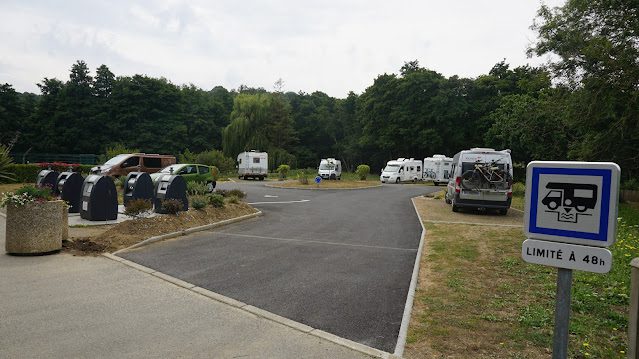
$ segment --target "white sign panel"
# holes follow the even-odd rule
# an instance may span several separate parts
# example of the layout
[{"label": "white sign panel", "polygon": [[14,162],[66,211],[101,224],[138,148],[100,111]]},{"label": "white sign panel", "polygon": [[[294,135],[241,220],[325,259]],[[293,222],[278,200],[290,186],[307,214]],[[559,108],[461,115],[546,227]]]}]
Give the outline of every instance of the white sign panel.
[{"label": "white sign panel", "polygon": [[612,254],[607,248],[593,247],[532,239],[528,239],[523,242],[522,249],[522,256],[523,260],[529,263],[538,264],[562,268],[579,270],[598,273],[606,273],[610,271],[612,264]]},{"label": "white sign panel", "polygon": [[524,220],[526,237],[530,238],[600,247],[606,247],[615,242],[620,171],[619,166],[613,163],[595,162],[556,162],[534,161],[527,166],[526,201]]}]

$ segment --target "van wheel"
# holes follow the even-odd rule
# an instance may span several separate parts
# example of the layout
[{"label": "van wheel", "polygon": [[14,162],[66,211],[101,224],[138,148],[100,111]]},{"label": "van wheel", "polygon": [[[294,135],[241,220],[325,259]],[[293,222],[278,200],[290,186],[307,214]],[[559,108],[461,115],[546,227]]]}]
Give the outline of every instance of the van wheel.
[{"label": "van wheel", "polygon": [[264,176],[260,176],[259,179],[261,181],[265,180],[264,179]]},{"label": "van wheel", "polygon": [[456,205],[454,200],[451,200],[452,207],[452,211],[455,212],[459,212],[459,207],[457,206]]},{"label": "van wheel", "polygon": [[237,177],[239,178],[237,179],[243,179],[241,175]]},{"label": "van wheel", "polygon": [[401,183],[400,182],[400,180],[398,177],[395,182],[397,184]]},{"label": "van wheel", "polygon": [[499,215],[507,215],[508,211],[507,207],[506,209],[499,209],[498,212]]}]

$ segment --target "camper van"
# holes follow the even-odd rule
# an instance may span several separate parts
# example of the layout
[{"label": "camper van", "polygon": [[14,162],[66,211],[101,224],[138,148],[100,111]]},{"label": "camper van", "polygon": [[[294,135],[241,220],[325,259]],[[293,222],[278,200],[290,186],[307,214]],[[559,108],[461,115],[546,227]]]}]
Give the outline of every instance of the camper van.
[{"label": "camper van", "polygon": [[490,148],[473,148],[469,150],[464,150],[456,154],[453,159],[451,176],[448,183],[445,198],[447,203],[451,204],[453,212],[457,212],[460,208],[489,209],[497,209],[499,213],[505,215],[510,207],[512,196],[512,182],[513,170],[510,149],[498,151]]},{"label": "camper van", "polygon": [[434,185],[438,185],[441,183],[447,183],[450,177],[452,164],[453,159],[440,154],[436,154],[431,157],[425,158],[423,164],[423,181],[433,181]]},{"label": "camper van", "polygon": [[247,178],[263,180],[268,176],[268,154],[265,152],[258,152],[254,150],[240,153],[237,157],[238,178],[241,179],[249,179]]},{"label": "camper van", "polygon": [[318,170],[318,174],[322,179],[341,180],[341,176],[342,170],[341,161],[333,158],[329,158],[325,159],[321,159]]},{"label": "camper van", "polygon": [[421,160],[416,160],[413,158],[408,159],[406,158],[399,158],[395,160],[388,161],[380,176],[380,181],[383,183],[398,183],[408,181],[414,181],[422,180],[422,164]]}]

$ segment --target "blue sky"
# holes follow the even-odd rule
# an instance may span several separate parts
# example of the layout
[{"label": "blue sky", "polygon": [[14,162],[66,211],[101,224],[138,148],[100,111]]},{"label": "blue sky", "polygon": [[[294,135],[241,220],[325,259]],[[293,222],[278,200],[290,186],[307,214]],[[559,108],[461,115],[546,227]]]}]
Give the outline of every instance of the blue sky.
[{"label": "blue sky", "polygon": [[[423,66],[449,76],[475,77],[487,73],[494,64],[504,59],[513,66],[544,63],[544,58],[526,59],[525,48],[537,38],[530,28],[541,2],[532,0],[385,1],[198,1],[21,1],[5,0],[0,3],[0,83],[9,82],[18,91],[39,92],[36,84],[46,77],[67,80],[70,67],[78,59],[85,60],[93,70],[104,63],[118,76],[144,74],[168,79],[175,84],[193,84],[207,90],[219,84],[229,89],[244,85],[273,89],[273,83],[282,77],[285,91],[322,91],[332,96],[343,97],[350,91],[362,93],[380,73],[397,73],[404,62],[416,59]],[[545,0],[549,6],[563,5],[564,0]]]}]

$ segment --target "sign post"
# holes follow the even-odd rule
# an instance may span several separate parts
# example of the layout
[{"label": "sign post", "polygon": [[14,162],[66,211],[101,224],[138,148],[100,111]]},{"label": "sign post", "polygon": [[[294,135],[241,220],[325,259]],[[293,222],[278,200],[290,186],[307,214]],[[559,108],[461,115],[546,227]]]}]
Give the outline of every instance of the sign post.
[{"label": "sign post", "polygon": [[527,238],[522,245],[522,257],[526,262],[558,267],[553,348],[553,359],[567,359],[572,277],[572,270],[580,270],[598,273],[608,273],[612,265],[612,253],[606,248],[614,243],[616,235],[620,171],[619,165],[608,162],[573,162],[533,161],[527,166],[526,199],[524,218],[524,230]]}]

